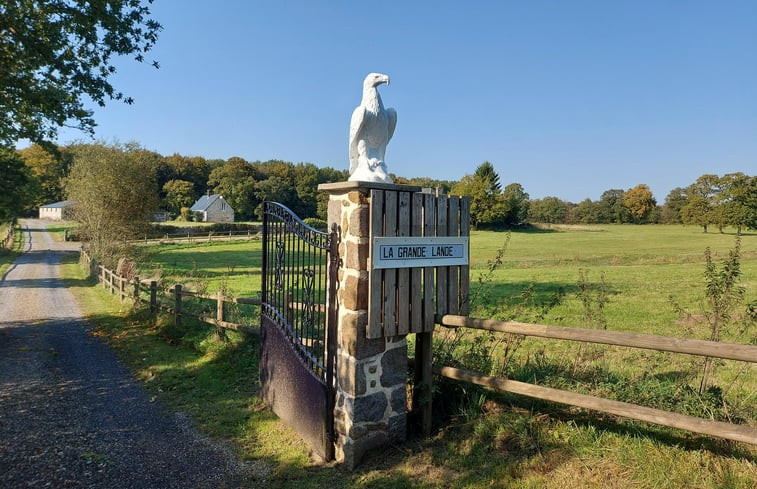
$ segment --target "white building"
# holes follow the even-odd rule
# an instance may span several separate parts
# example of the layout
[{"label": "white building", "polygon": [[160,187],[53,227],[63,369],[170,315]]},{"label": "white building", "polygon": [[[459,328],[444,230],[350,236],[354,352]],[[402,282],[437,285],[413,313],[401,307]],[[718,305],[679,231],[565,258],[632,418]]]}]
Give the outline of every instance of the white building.
[{"label": "white building", "polygon": [[60,220],[66,220],[71,218],[71,211],[75,202],[68,200],[45,205],[39,207],[39,219]]}]

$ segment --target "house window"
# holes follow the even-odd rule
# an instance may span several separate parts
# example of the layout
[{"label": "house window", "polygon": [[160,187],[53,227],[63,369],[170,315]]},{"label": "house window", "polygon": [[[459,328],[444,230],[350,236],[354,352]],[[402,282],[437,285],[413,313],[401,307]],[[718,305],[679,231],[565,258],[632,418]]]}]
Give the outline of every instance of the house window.
[{"label": "house window", "polygon": [[224,202],[222,202],[222,211],[226,211],[226,203]]}]

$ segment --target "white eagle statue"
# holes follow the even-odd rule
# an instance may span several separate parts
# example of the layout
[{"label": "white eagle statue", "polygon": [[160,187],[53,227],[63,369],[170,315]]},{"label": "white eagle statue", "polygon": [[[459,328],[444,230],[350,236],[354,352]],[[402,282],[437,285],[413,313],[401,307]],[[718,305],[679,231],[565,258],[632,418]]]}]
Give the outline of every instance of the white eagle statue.
[{"label": "white eagle statue", "polygon": [[367,75],[363,83],[363,90],[361,103],[353,112],[351,119],[349,140],[350,174],[349,181],[359,181],[393,183],[388,174],[385,163],[385,153],[387,144],[392,137],[396,126],[397,116],[395,109],[391,108],[385,109],[377,89],[380,84],[391,82],[388,75],[377,73],[372,73]]}]

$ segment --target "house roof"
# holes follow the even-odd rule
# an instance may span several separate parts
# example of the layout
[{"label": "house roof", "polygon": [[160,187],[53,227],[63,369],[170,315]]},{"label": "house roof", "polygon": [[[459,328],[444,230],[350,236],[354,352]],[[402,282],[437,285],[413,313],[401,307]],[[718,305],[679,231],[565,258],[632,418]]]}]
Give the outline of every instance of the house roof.
[{"label": "house roof", "polygon": [[59,208],[70,207],[74,205],[74,201],[70,200],[65,200],[67,201],[62,201],[45,205],[40,206],[40,208]]},{"label": "house roof", "polygon": [[206,211],[217,199],[223,199],[222,195],[213,194],[215,195],[205,195],[199,198],[191,208],[190,210],[194,212],[201,211],[199,212]]}]

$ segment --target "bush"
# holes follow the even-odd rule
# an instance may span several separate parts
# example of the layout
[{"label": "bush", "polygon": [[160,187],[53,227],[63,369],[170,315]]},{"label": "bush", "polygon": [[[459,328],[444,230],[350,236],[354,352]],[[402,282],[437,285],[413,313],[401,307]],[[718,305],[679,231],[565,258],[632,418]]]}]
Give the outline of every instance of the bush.
[{"label": "bush", "polygon": [[328,231],[328,224],[324,219],[314,218],[310,218],[306,218],[302,221],[309,226],[320,231]]}]

